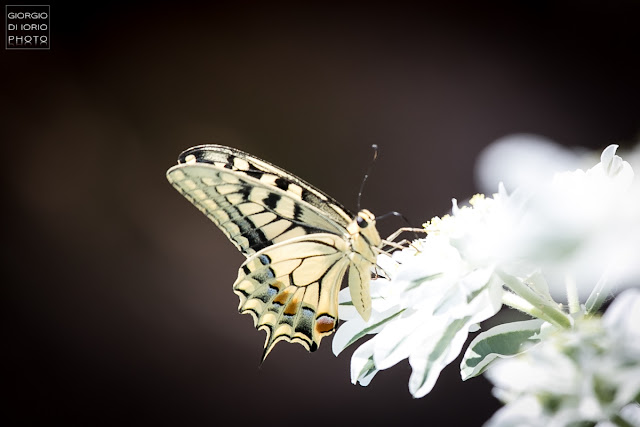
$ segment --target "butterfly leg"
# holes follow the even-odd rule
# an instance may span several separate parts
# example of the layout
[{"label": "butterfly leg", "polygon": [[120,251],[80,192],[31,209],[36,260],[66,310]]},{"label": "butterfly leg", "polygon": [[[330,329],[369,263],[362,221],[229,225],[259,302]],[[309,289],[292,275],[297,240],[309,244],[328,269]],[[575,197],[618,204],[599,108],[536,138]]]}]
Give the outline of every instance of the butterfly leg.
[{"label": "butterfly leg", "polygon": [[[378,265],[374,265],[371,280],[375,280],[380,278],[385,279],[387,279],[391,276],[382,267]],[[381,272],[382,274],[379,273]]]},{"label": "butterfly leg", "polygon": [[[419,233],[425,233],[426,235],[426,230],[422,228],[407,227],[403,227],[397,230],[384,240],[387,244],[394,241],[398,236],[405,232],[413,232],[414,234]],[[417,234],[415,237],[417,238]]]}]

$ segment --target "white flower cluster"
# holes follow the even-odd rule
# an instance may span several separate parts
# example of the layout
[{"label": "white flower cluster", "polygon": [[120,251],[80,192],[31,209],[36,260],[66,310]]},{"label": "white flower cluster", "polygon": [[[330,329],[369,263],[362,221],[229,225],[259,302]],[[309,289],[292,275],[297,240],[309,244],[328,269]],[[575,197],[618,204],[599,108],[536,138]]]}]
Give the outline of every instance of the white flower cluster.
[{"label": "white flower cluster", "polygon": [[[425,223],[426,237],[415,241],[404,249],[378,258],[379,278],[371,282],[372,314],[368,322],[362,321],[351,304],[348,291],[340,292],[340,317],[345,320],[332,342],[335,355],[362,338],[368,338],[352,353],[351,382],[367,386],[376,373],[407,358],[412,368],[408,389],[414,397],[422,397],[431,391],[442,369],[458,357],[470,332],[478,330],[478,324],[497,313],[504,304],[531,315],[533,320],[499,325],[476,336],[467,348],[461,366],[463,380],[479,375],[499,361],[525,353],[563,366],[573,362],[574,371],[545,370],[543,362],[537,366],[527,358],[532,380],[550,387],[557,381],[570,381],[569,389],[559,403],[577,402],[572,409],[600,415],[581,419],[600,421],[623,409],[630,415],[634,407],[628,405],[636,399],[639,352],[631,354],[636,366],[623,377],[613,375],[621,360],[610,353],[625,351],[640,344],[620,344],[612,334],[615,328],[607,325],[626,321],[622,309],[610,309],[601,324],[594,316],[612,290],[612,285],[636,286],[640,284],[640,189],[630,164],[615,154],[618,146],[612,145],[603,151],[600,162],[586,171],[578,170],[560,173],[520,187],[508,194],[503,185],[490,199],[478,194],[460,208],[454,198],[452,213]],[[535,387],[525,386],[533,392],[527,395],[512,384],[518,377],[493,373],[502,397],[511,403],[501,413],[514,414],[529,399],[539,400]],[[605,386],[613,389],[615,404],[596,406],[581,393],[588,381],[592,390],[598,390],[592,372],[613,380]],[[626,334],[637,343],[640,324],[627,322]],[[546,352],[574,350],[578,358],[550,356]],[[588,358],[597,350],[600,358]],[[537,413],[548,407],[541,403]],[[566,297],[567,306],[557,300]],[[551,407],[559,401],[554,397]]]},{"label": "white flower cluster", "polygon": [[640,426],[640,295],[640,291],[633,289],[624,292],[614,301],[602,318],[583,318],[578,320],[574,328],[555,331],[528,351],[512,358],[501,359],[487,371],[487,376],[495,385],[494,394],[507,405],[498,411],[486,425],[487,427],[528,426],[541,426],[558,427],[570,425],[595,425],[599,426],[620,425]]},{"label": "white flower cluster", "polygon": [[[422,397],[431,390],[442,369],[458,356],[470,330],[478,323],[494,315],[501,307],[502,286],[493,273],[492,267],[471,263],[465,260],[458,249],[454,246],[446,230],[448,222],[453,221],[453,217],[445,217],[440,222],[443,232],[430,234],[424,239],[415,241],[411,247],[393,253],[391,257],[384,255],[379,257],[378,263],[388,277],[371,281],[372,315],[366,324],[349,303],[350,297],[347,289],[340,292],[340,317],[347,321],[338,330],[333,340],[333,350],[336,355],[353,342],[366,334],[377,334],[353,353],[351,372],[352,382],[367,385],[379,370],[386,369],[407,358],[413,370],[409,383],[410,392],[416,397]],[[470,208],[462,208],[458,212],[472,228],[477,217]],[[479,206],[490,211],[493,200],[479,198]],[[455,228],[449,231],[460,232]]]}]

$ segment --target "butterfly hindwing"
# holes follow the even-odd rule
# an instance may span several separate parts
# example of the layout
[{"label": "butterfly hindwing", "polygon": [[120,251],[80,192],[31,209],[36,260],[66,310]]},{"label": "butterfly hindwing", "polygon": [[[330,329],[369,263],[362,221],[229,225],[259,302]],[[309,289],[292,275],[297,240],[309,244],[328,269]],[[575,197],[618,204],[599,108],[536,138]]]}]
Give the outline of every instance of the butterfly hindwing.
[{"label": "butterfly hindwing", "polygon": [[239,312],[252,314],[256,328],[265,330],[267,334],[265,344],[264,359],[276,343],[282,340],[301,343],[308,351],[314,351],[319,345],[322,337],[331,334],[335,328],[338,318],[338,294],[342,280],[347,269],[351,264],[347,254],[348,246],[343,238],[325,232],[297,238],[265,248],[248,259],[239,270],[238,277],[234,285],[234,291],[240,297]]}]

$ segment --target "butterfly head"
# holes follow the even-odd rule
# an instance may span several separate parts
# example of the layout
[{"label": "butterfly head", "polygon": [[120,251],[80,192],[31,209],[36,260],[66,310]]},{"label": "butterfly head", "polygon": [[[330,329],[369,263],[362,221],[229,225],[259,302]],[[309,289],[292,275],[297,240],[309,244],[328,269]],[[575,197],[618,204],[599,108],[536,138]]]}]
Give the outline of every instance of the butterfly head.
[{"label": "butterfly head", "polygon": [[359,236],[363,237],[367,244],[371,246],[380,246],[381,242],[381,239],[376,228],[376,220],[374,215],[368,210],[364,209],[359,211],[353,221],[348,225],[347,229],[353,240]]}]

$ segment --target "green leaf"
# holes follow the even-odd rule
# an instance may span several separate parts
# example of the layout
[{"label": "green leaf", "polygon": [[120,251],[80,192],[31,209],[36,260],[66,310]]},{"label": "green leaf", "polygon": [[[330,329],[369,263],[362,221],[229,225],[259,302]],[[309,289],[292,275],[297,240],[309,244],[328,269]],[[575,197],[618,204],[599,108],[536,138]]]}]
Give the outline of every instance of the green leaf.
[{"label": "green leaf", "polygon": [[601,276],[585,304],[586,311],[587,315],[592,315],[596,314],[608,297],[610,292],[611,282],[608,278],[608,274],[606,273]]},{"label": "green leaf", "polygon": [[362,380],[369,375],[375,373],[377,369],[376,370],[375,364],[373,360],[373,356],[370,356],[365,364],[362,368],[360,372],[359,372],[356,380],[358,381]]},{"label": "green leaf", "polygon": [[[466,337],[466,329],[465,336],[451,359],[446,358],[451,355],[452,342],[458,338],[461,330],[467,326],[470,316],[464,318],[452,320],[443,332],[438,341],[426,358],[418,359],[414,362],[411,356],[409,360],[413,370],[412,374],[409,381],[409,388],[414,398],[422,397],[430,392],[440,373],[458,354]],[[418,360],[425,361],[424,366],[417,366]]]},{"label": "green leaf", "polygon": [[461,375],[463,380],[467,380],[480,374],[485,371],[489,364],[497,358],[511,357],[523,352],[540,341],[541,328],[545,322],[540,319],[508,323],[499,325],[487,331],[480,333],[469,345],[461,363]]},{"label": "green leaf", "polygon": [[346,342],[338,344],[334,349],[334,354],[338,355],[338,354],[361,338],[365,336],[384,324],[392,320],[401,314],[406,310],[402,309],[374,324],[365,327],[354,334]]},{"label": "green leaf", "polygon": [[545,278],[540,271],[536,271],[528,277],[525,281],[526,283],[540,295],[549,301],[554,301],[552,297],[549,292],[549,288]]}]

